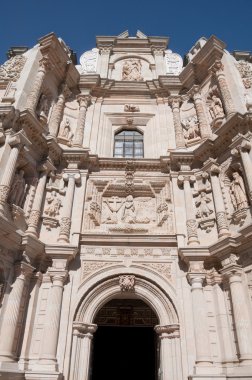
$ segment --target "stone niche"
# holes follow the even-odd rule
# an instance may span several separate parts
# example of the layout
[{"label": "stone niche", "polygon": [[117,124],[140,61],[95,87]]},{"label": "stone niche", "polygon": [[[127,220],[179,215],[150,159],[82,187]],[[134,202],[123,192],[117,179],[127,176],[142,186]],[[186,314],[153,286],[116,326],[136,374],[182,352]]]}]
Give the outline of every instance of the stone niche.
[{"label": "stone niche", "polygon": [[115,234],[117,233],[164,234],[174,234],[173,207],[171,203],[170,182],[166,180],[160,181],[146,181],[141,179],[135,180],[133,184],[127,184],[123,178],[115,180],[90,180],[88,184],[87,196],[85,204],[84,223],[84,233],[91,232]]}]

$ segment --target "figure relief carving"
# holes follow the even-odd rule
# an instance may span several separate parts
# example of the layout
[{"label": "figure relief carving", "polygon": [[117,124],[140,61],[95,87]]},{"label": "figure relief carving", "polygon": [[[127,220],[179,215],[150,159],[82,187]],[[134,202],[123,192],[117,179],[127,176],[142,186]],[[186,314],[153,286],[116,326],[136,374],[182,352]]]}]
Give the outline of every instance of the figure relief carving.
[{"label": "figure relief carving", "polygon": [[54,218],[59,215],[59,211],[62,204],[61,200],[58,197],[56,191],[52,191],[50,195],[46,198],[47,204],[47,205],[44,210],[44,213],[50,217]]},{"label": "figure relief carving", "polygon": [[122,80],[129,81],[143,81],[143,77],[141,75],[141,70],[142,66],[141,61],[140,59],[129,59],[125,61],[124,62],[122,70]]},{"label": "figure relief carving", "polygon": [[16,173],[14,177],[9,196],[9,202],[11,205],[13,204],[21,208],[23,207],[24,202],[26,194],[27,186],[27,185],[24,178],[24,170],[18,170],[20,171]]},{"label": "figure relief carving", "polygon": [[119,285],[122,292],[130,292],[134,291],[135,283],[135,276],[133,275],[121,275],[123,276],[119,276]]},{"label": "figure relief carving", "polygon": [[140,110],[139,106],[132,104],[125,104],[124,109],[125,112],[140,112]]},{"label": "figure relief carving", "polygon": [[183,131],[184,133],[184,137],[187,142],[188,143],[197,141],[201,139],[200,133],[198,120],[196,115],[192,116],[191,116],[186,119],[182,120],[181,122],[184,129]]},{"label": "figure relief carving", "polygon": [[200,218],[199,226],[207,232],[210,232],[214,224],[215,219],[212,215],[214,212],[210,204],[212,201],[211,197],[209,196],[205,190],[204,190],[199,193],[199,194],[198,198],[195,203],[198,210],[196,214],[196,218]]},{"label": "figure relief carving", "polygon": [[246,89],[250,89],[252,86],[252,64],[249,62],[242,60],[240,60],[236,65],[240,74],[244,85]]},{"label": "figure relief carving", "polygon": [[73,139],[74,135],[71,128],[70,120],[67,117],[63,122],[60,129],[57,139],[59,143],[61,143],[65,145],[72,146]]},{"label": "figure relief carving", "polygon": [[214,86],[209,92],[207,97],[207,101],[206,101],[208,108],[209,112],[210,120],[212,120],[212,126],[216,128],[217,128],[221,125],[224,118],[225,117],[223,105],[218,92],[217,86]]},{"label": "figure relief carving", "polygon": [[14,82],[16,82],[19,78],[22,70],[26,61],[26,58],[22,55],[18,55],[11,58],[2,65],[0,67],[0,81],[3,80],[10,80]]}]

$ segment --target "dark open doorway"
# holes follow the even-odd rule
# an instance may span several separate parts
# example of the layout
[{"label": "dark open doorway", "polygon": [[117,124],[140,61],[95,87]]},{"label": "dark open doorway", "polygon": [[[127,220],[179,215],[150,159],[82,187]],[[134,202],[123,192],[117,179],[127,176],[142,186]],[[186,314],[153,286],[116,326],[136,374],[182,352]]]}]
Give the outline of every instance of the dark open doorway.
[{"label": "dark open doorway", "polygon": [[92,360],[91,361],[91,380],[102,380],[106,379],[113,380],[137,380],[141,379],[148,380],[155,380],[157,371],[157,357],[156,336],[153,326],[157,324],[157,319],[154,313],[144,302],[137,300],[112,300],[99,311],[95,321],[98,325],[98,329],[94,335]]}]

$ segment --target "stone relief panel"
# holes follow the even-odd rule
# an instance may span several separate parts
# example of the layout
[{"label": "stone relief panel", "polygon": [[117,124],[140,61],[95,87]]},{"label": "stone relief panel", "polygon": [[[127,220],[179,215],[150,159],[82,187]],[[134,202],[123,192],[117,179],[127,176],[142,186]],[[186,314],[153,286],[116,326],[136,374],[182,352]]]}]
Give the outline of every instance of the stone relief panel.
[{"label": "stone relief panel", "polygon": [[171,51],[173,50],[167,50],[166,49],[164,59],[165,57],[166,70],[166,74],[169,75],[179,75],[182,70],[183,66],[183,60],[181,56],[178,54]]},{"label": "stone relief panel", "polygon": [[84,232],[90,231],[100,233],[141,233],[174,234],[173,208],[171,202],[170,185],[169,181],[148,181],[134,178],[130,170],[125,172],[125,177],[121,179],[99,180],[89,180],[85,205],[84,222]]},{"label": "stone relief panel", "polygon": [[99,258],[103,257],[109,258],[118,257],[123,259],[125,257],[140,258],[147,255],[150,259],[153,258],[157,259],[158,258],[164,258],[167,260],[168,257],[171,258],[171,256],[176,254],[176,250],[170,248],[158,247],[152,247],[148,248],[144,247],[132,247],[108,246],[103,247],[101,246],[81,246],[81,257],[86,260],[86,258],[94,257]]},{"label": "stone relief panel", "polygon": [[94,48],[90,50],[83,53],[80,57],[80,65],[79,70],[80,74],[84,74],[95,73],[97,72],[97,66],[99,50],[100,49]]},{"label": "stone relief panel", "polygon": [[241,76],[243,84],[246,89],[251,89],[252,87],[252,63],[248,62],[244,60],[239,60],[236,65],[239,72]]},{"label": "stone relief panel", "polygon": [[139,82],[146,80],[152,80],[153,76],[152,72],[150,68],[150,63],[140,57],[130,57],[126,58],[123,58],[116,61],[113,66],[111,74],[111,78],[118,81],[122,81]]},{"label": "stone relief panel", "polygon": [[18,55],[13,57],[0,66],[0,81],[9,81],[16,82],[19,78],[22,70],[26,61],[26,58],[22,55]]}]

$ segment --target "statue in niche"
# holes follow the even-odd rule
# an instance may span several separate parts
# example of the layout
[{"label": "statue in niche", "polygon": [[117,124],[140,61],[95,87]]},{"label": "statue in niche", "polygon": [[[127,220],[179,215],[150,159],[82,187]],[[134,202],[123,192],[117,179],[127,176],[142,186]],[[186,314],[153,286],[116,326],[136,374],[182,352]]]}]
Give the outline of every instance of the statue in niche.
[{"label": "statue in niche", "polygon": [[141,75],[141,69],[142,65],[140,60],[138,59],[130,59],[125,61],[122,70],[122,80],[133,81],[142,81],[143,79],[143,77]]},{"label": "statue in niche", "polygon": [[58,136],[60,141],[58,142],[65,142],[60,140],[65,140],[67,143],[67,145],[71,145],[73,138],[74,135],[71,129],[70,122],[68,118],[67,117],[63,124],[60,130],[59,136]]},{"label": "statue in niche", "polygon": [[243,179],[239,173],[237,172],[233,172],[232,175],[233,179],[231,183],[230,190],[230,194],[232,203],[234,207],[235,211],[243,209],[248,207],[248,203],[245,188]]},{"label": "statue in niche", "polygon": [[45,208],[44,213],[50,217],[55,217],[60,214],[59,213],[60,207],[62,206],[62,202],[61,201],[57,196],[56,191],[52,191],[48,198],[47,199],[48,206]]},{"label": "statue in niche", "polygon": [[121,207],[122,207],[123,203],[121,199],[119,197],[115,196],[116,197],[112,197],[111,201],[105,200],[105,202],[107,206],[111,213],[106,219],[105,222],[107,224],[114,224],[118,223],[118,219],[117,214]]},{"label": "statue in niche", "polygon": [[42,94],[39,100],[38,106],[37,109],[37,114],[40,120],[41,119],[43,121],[47,121],[47,119],[49,111],[49,102],[46,96],[47,95]]},{"label": "statue in niche", "polygon": [[26,185],[24,177],[24,172],[25,171],[21,170],[19,172],[15,174],[9,197],[9,201],[10,203],[20,207],[22,207],[25,195]]},{"label": "statue in niche", "polygon": [[213,94],[210,99],[209,104],[209,110],[211,117],[213,120],[217,118],[222,118],[224,117],[224,113],[222,103],[219,97],[216,96],[218,95]]},{"label": "statue in niche", "polygon": [[209,197],[205,191],[201,191],[199,199],[196,202],[196,206],[200,208],[199,209],[196,216],[201,218],[204,219],[209,218],[209,216],[213,213],[213,209],[209,207],[209,203],[211,202],[211,198]]},{"label": "statue in niche", "polygon": [[136,219],[136,214],[135,209],[134,200],[132,195],[128,195],[125,200],[123,207],[122,216],[121,221],[122,219],[122,222],[133,224],[137,222]]},{"label": "statue in niche", "polygon": [[184,135],[185,139],[190,140],[192,140],[200,137],[200,132],[199,130],[197,116],[195,115],[193,116],[191,116],[182,122],[183,125],[185,130],[184,131]]}]

